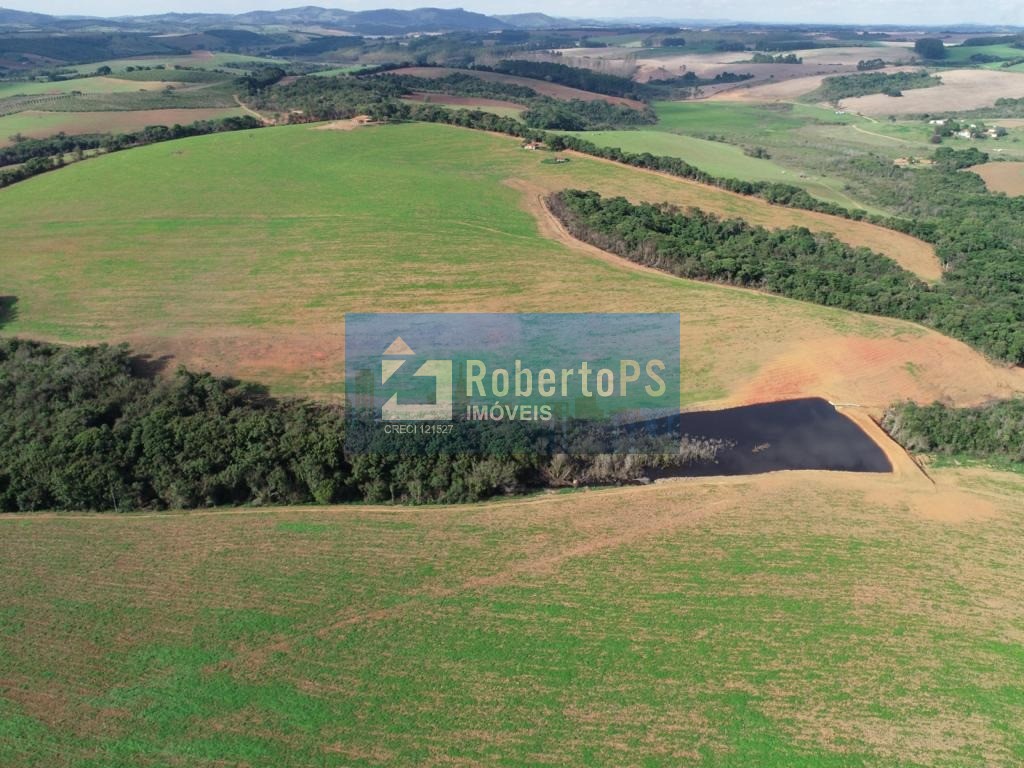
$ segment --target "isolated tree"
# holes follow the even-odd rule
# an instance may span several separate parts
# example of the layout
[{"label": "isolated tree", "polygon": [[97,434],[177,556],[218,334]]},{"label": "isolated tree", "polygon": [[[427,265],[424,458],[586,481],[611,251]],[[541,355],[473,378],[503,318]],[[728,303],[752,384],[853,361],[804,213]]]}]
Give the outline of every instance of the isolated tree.
[{"label": "isolated tree", "polygon": [[935,38],[921,38],[915,42],[914,48],[916,53],[924,59],[932,59],[934,60],[946,58],[946,50],[942,40]]}]

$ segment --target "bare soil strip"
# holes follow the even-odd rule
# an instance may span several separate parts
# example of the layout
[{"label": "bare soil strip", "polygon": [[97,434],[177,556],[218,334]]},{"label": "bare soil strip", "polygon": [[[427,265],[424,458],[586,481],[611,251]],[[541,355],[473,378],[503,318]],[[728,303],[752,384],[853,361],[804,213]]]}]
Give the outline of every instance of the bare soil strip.
[{"label": "bare soil strip", "polygon": [[1024,162],[994,162],[972,167],[968,170],[981,176],[990,190],[996,192],[1002,192],[1011,196],[1017,196],[1024,195]]}]

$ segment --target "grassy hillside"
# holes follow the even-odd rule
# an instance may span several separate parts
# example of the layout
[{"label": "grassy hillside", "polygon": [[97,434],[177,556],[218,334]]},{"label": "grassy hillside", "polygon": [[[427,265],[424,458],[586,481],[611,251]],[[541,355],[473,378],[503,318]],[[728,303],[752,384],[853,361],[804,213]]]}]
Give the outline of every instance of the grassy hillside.
[{"label": "grassy hillside", "polygon": [[[2,332],[75,342],[127,340],[158,356],[171,355],[192,367],[264,381],[279,391],[321,395],[339,393],[345,311],[681,311],[687,356],[686,401],[718,399],[756,384],[756,394],[813,392],[881,406],[902,396],[974,398],[1000,391],[1014,378],[963,347],[915,326],[637,271],[557,241],[558,231],[538,231],[538,197],[566,186],[695,206],[771,226],[803,224],[900,257],[931,250],[907,236],[867,225],[774,206],[677,180],[577,156],[564,165],[547,165],[515,140],[438,125],[406,125],[331,132],[304,126],[217,135],[145,147],[73,165],[0,191],[0,233],[20,247],[3,255],[4,293],[17,298],[17,316]],[[870,365],[856,365],[864,341],[905,340],[872,353]],[[953,364],[975,372],[970,378],[927,375]],[[782,374],[769,363],[781,356],[796,355]],[[925,374],[913,379],[903,368],[908,361]],[[814,371],[793,374],[809,363]]]},{"label": "grassy hillside", "polygon": [[938,472],[939,489],[887,479],[808,473],[566,494],[473,507],[402,509],[356,507],[127,516],[18,517],[0,522],[0,764],[21,768],[43,754],[71,768],[153,765],[368,766],[427,764],[775,766],[789,768],[1012,766],[1024,761],[1020,602],[1012,598],[1024,575],[1024,489],[1019,478],[979,470]]},{"label": "grassy hillside", "polygon": [[58,112],[29,110],[0,117],[0,147],[11,143],[10,138],[18,134],[32,138],[44,138],[62,132],[71,135],[86,133],[121,133],[139,130],[151,125],[172,125],[176,123],[186,125],[198,120],[219,119],[247,114],[243,109],[230,108],[164,109],[121,111],[73,112]]}]

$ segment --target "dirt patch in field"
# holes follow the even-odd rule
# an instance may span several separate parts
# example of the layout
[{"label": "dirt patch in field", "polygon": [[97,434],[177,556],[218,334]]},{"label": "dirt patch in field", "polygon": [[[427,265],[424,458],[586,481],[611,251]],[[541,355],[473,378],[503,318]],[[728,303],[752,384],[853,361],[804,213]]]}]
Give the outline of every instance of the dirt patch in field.
[{"label": "dirt patch in field", "polygon": [[990,190],[996,192],[1002,192],[1011,196],[1017,196],[1024,195],[1024,162],[995,162],[971,167],[968,170],[981,176]]},{"label": "dirt patch in field", "polygon": [[270,332],[244,329],[211,329],[182,334],[171,338],[159,337],[144,333],[131,336],[127,339],[138,353],[156,359],[168,358],[173,362],[162,369],[165,375],[172,374],[179,362],[194,370],[201,370],[251,381],[270,381],[287,382],[286,388],[302,391],[317,391],[321,400],[333,399],[330,392],[334,388],[338,400],[337,383],[344,380],[344,326],[340,320],[335,326],[319,325],[299,330],[276,329]]},{"label": "dirt patch in field", "polygon": [[975,405],[985,400],[978,392],[999,392],[1005,397],[1024,391],[1024,370],[992,365],[979,353],[960,342],[931,331],[925,331],[918,337],[867,338],[852,336],[808,338],[781,349],[728,399],[738,404],[762,402],[816,393],[835,403],[845,403],[867,408],[876,416],[894,399],[908,398],[921,402],[943,401]]},{"label": "dirt patch in field", "polygon": [[[795,101],[819,88],[827,77],[857,73],[855,64],[809,64],[805,61],[801,69],[794,69],[787,77],[777,77],[769,81],[760,79],[740,84],[735,88],[716,97],[720,99],[762,102]],[[904,71],[918,71],[919,67],[898,66],[885,68],[885,73],[894,73]],[[782,70],[788,65],[760,65],[766,67],[772,67]],[[862,58],[874,58],[863,52],[867,49],[860,49]]]},{"label": "dirt patch in field", "polygon": [[544,81],[493,72],[437,67],[408,67],[392,70],[396,74],[405,74],[425,78],[440,78],[452,74],[467,74],[486,81],[513,84],[530,88],[543,95],[562,100],[578,99],[585,101],[603,100],[611,103],[624,105],[636,109],[642,109],[646,106],[641,102],[626,98],[604,95]]},{"label": "dirt patch in field", "polygon": [[359,128],[378,124],[367,116],[363,115],[348,119],[338,120],[319,125],[314,126],[314,130],[349,131]]},{"label": "dirt patch in field", "polygon": [[796,100],[821,86],[822,81],[831,74],[820,74],[794,78],[781,82],[773,82],[754,85],[741,86],[720,94],[715,98],[723,100],[755,101],[759,102],[788,101]]},{"label": "dirt patch in field", "polygon": [[841,105],[845,110],[874,116],[916,114],[942,114],[992,106],[1000,98],[1024,98],[1024,74],[978,69],[974,70],[951,70],[938,73],[943,83],[936,87],[906,90],[901,97],[890,97],[883,94],[877,94],[841,100]]}]

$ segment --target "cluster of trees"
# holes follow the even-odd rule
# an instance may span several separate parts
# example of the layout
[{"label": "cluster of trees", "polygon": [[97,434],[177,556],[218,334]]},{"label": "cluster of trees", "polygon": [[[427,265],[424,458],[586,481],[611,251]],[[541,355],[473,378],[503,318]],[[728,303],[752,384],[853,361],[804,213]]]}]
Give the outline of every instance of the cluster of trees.
[{"label": "cluster of trees", "polygon": [[965,47],[981,47],[997,45],[1005,45],[1024,44],[1024,36],[1020,35],[995,35],[993,36],[981,36],[966,39],[960,44]]},{"label": "cluster of trees", "polygon": [[915,41],[914,49],[915,53],[925,59],[934,60],[940,60],[945,58],[947,54],[943,41],[936,38],[922,38]]},{"label": "cluster of trees", "polygon": [[167,382],[141,376],[126,347],[68,348],[7,339],[0,346],[0,510],[65,509],[126,509],[148,507],[191,507],[247,501],[287,503],[343,500],[349,490],[342,484],[340,415],[317,405],[276,403],[256,388],[182,371]]},{"label": "cluster of trees", "polygon": [[530,107],[523,115],[523,120],[528,127],[539,129],[581,131],[611,129],[652,124],[656,122],[656,116],[651,109],[639,110],[601,100],[584,101],[576,99],[565,101],[547,98],[533,100]]},{"label": "cluster of trees", "polygon": [[952,172],[988,162],[989,155],[974,147],[958,150],[948,147],[943,147],[936,150],[932,156],[933,163],[938,170]]},{"label": "cluster of trees", "polygon": [[603,427],[576,425],[568,438],[541,437],[526,423],[512,423],[495,435],[495,424],[480,425],[457,449],[409,452],[377,430],[371,441],[355,452],[346,448],[346,430],[361,429],[340,407],[270,397],[262,387],[180,369],[172,377],[157,376],[125,346],[72,348],[11,339],[0,341],[0,512],[52,509],[127,510],[145,508],[182,508],[232,504],[332,503],[346,501],[463,502],[540,487],[636,480],[648,472],[714,459],[718,444],[621,435],[634,448],[649,448],[656,453],[598,454],[551,450],[563,446],[586,446]]},{"label": "cluster of trees", "polygon": [[364,114],[387,119],[390,111],[399,109],[401,105],[400,98],[410,91],[391,77],[356,77],[348,76],[326,77],[309,76],[302,77],[287,85],[277,85],[262,89],[251,95],[247,101],[254,108],[263,112],[291,113],[293,120],[306,121],[344,119]]},{"label": "cluster of trees", "polygon": [[377,79],[386,81],[407,92],[415,91],[444,93],[454,95],[507,100],[525,104],[540,95],[531,88],[517,84],[488,81],[467,73],[455,72],[439,78],[427,78],[404,74],[389,73],[380,75]]},{"label": "cluster of trees", "polygon": [[721,72],[710,78],[702,78],[692,71],[688,71],[682,75],[674,78],[651,81],[646,84],[648,98],[671,98],[678,95],[672,87],[695,88],[704,86],[740,82],[753,78],[752,74],[747,73]]},{"label": "cluster of trees", "polygon": [[1005,118],[1024,117],[1024,98],[999,97],[996,101],[994,106],[959,112],[957,113],[962,119],[975,118]]},{"label": "cluster of trees", "polygon": [[587,69],[555,63],[515,60],[503,60],[494,68],[479,66],[475,68],[487,71],[494,71],[546,81],[606,95],[629,98],[642,101],[677,98],[686,96],[681,90],[692,89],[703,86],[744,81],[754,76],[746,73],[722,72],[710,78],[701,78],[694,72],[690,71],[678,77],[640,83],[627,78]]},{"label": "cluster of trees", "polygon": [[861,312],[925,320],[933,309],[935,297],[922,282],[889,259],[867,249],[850,247],[829,235],[813,233],[801,226],[772,231],[737,219],[723,219],[693,208],[683,211],[669,205],[633,204],[621,197],[607,199],[592,191],[567,190],[548,197],[549,208],[575,237],[636,262],[683,277],[749,287],[797,299]]},{"label": "cluster of trees", "polygon": [[[945,269],[944,279],[935,286],[925,285],[884,257],[850,252],[850,265],[869,265],[852,283],[829,276],[829,289],[820,289],[813,264],[806,264],[810,282],[791,275],[796,282],[769,282],[760,287],[792,297],[919,322],[964,341],[997,358],[1024,365],[1024,263],[1018,255],[1024,250],[1024,199],[988,194],[980,177],[952,169],[967,158],[917,170],[898,169],[910,183],[900,191],[911,220],[887,220],[890,225],[904,224],[902,229],[932,242]],[[633,248],[643,231],[629,217],[645,215],[654,222],[652,210],[630,206],[621,200],[608,207],[608,219],[596,218],[599,233],[613,219],[621,230],[635,233],[625,248],[611,240],[602,245],[589,237],[590,224],[580,230],[581,238],[612,250],[634,259]],[[602,211],[607,207],[599,198],[575,197],[574,202],[584,210]],[[730,278],[726,272],[709,271],[702,279],[738,281],[746,285],[749,278]],[[662,267],[686,276],[701,278],[700,269],[688,261],[685,274],[675,266]],[[730,263],[749,269],[742,253],[735,253]],[[650,207],[662,216],[683,216],[679,213]],[[828,254],[841,253],[843,246],[828,245]],[[650,246],[643,246],[640,252],[646,259]],[[795,196],[788,201],[799,203],[804,199]],[[714,254],[724,252],[717,245]],[[759,246],[748,244],[753,252]],[[722,269],[715,256],[716,269]]]},{"label": "cluster of trees", "polygon": [[752,57],[751,62],[763,64],[801,64],[803,59],[793,54],[779,54],[775,55],[755,52]]},{"label": "cluster of trees", "polygon": [[896,404],[887,409],[882,422],[885,429],[908,450],[952,454],[962,454],[985,458],[994,458],[1024,463],[1024,399],[1002,401],[975,408],[952,408],[939,403],[923,406],[908,402]]},{"label": "cluster of trees", "polygon": [[[529,88],[514,84],[489,82],[465,73],[454,73],[440,78],[424,78],[408,75],[386,74],[370,77],[304,77],[290,84],[260,90],[250,100],[258,109],[289,114],[292,121],[307,121],[350,118],[363,113],[384,120],[415,119],[446,122],[457,122],[442,116],[435,110],[420,110],[401,101],[401,97],[414,91],[508,100],[524,105],[523,122],[527,128],[555,130],[591,130],[644,125],[656,122],[656,116],[651,108],[640,110],[603,101],[559,100],[544,96]],[[476,118],[460,117],[458,124],[470,124]],[[492,123],[487,129],[494,130]]]},{"label": "cluster of trees", "polygon": [[852,195],[894,212],[904,221],[915,223],[906,230],[932,243],[944,267],[944,278],[936,289],[950,296],[952,301],[931,322],[936,329],[970,344],[992,356],[1018,364],[1024,363],[1024,232],[1024,198],[990,193],[981,177],[963,169],[987,160],[987,155],[974,148],[964,150],[938,149],[933,156],[934,165],[910,168],[895,167],[890,160],[872,155],[843,161],[836,169],[848,182]]},{"label": "cluster of trees", "polygon": [[502,60],[493,68],[478,66],[478,69],[493,71],[550,82],[606,95],[642,100],[649,95],[644,85],[628,78],[595,71],[590,69],[549,62],[518,60]]},{"label": "cluster of trees", "polygon": [[269,66],[256,69],[236,79],[236,84],[246,92],[252,94],[262,89],[270,86],[278,82],[287,75],[286,71],[279,67]]},{"label": "cluster of trees", "polygon": [[868,73],[836,76],[825,78],[820,87],[807,97],[817,100],[837,101],[841,99],[880,93],[892,96],[900,96],[904,90],[932,87],[941,84],[941,78],[933,76],[922,70],[918,72],[876,73]]},{"label": "cluster of trees", "polygon": [[259,128],[263,124],[253,116],[238,116],[214,120],[196,121],[188,125],[150,126],[135,132],[121,133],[69,135],[62,133],[48,139],[22,139],[7,147],[0,149],[0,188],[7,186],[47,171],[62,167],[67,163],[83,159],[87,151],[111,152],[133,147],[181,138],[220,132]]},{"label": "cluster of trees", "polygon": [[858,62],[857,67],[858,71],[869,71],[883,69],[886,65],[885,61],[880,58],[872,58],[874,59],[861,60]]}]

